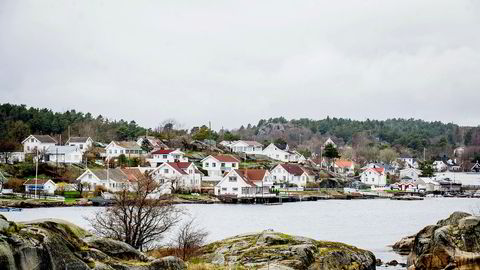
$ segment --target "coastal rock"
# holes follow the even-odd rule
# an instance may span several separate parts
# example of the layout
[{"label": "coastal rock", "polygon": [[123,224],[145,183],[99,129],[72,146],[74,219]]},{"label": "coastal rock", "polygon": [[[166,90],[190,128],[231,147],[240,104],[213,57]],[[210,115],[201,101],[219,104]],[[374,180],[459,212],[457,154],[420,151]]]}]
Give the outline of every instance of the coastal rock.
[{"label": "coastal rock", "polygon": [[342,269],[360,270],[375,269],[376,261],[375,257],[372,252],[360,249],[342,243],[321,241],[314,240],[309,238],[293,236],[269,230],[258,233],[244,234],[206,245],[201,250],[200,261],[216,265],[217,267],[224,266],[234,268],[239,266],[250,267],[258,269]]},{"label": "coastal rock", "polygon": [[21,223],[9,222],[0,216],[0,222],[8,222],[8,227],[4,226],[0,233],[0,269],[13,270],[48,269],[88,270],[86,269],[107,270],[119,269],[126,270],[145,270],[168,269],[175,270],[186,269],[185,264],[179,258],[171,257],[156,259],[150,258],[125,243],[113,240],[93,237],[86,231],[72,224],[65,221],[50,219]]},{"label": "coastal rock", "polygon": [[402,255],[408,255],[411,251],[412,250],[415,238],[415,236],[409,236],[403,238],[392,246],[393,250]]},{"label": "coastal rock", "polygon": [[429,225],[415,235],[408,259],[408,265],[410,270],[432,269],[449,269],[476,270],[480,269],[480,217],[475,216],[462,212],[455,212],[446,219],[438,221],[436,225]]}]

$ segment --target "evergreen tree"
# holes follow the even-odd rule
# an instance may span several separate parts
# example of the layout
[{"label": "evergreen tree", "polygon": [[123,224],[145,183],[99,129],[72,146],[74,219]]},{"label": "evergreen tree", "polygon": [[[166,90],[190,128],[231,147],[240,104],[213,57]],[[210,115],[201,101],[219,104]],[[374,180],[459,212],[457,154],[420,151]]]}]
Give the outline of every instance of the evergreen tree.
[{"label": "evergreen tree", "polygon": [[324,156],[330,159],[335,158],[336,158],[340,157],[338,151],[334,145],[329,143],[329,144],[326,145],[324,149]]},{"label": "evergreen tree", "polygon": [[434,175],[434,170],[432,165],[433,164],[428,161],[424,161],[426,162],[421,162],[419,165],[419,167],[422,172],[421,177],[433,177]]},{"label": "evergreen tree", "polygon": [[143,150],[147,153],[151,152],[153,149],[153,148],[148,139],[146,138],[145,137],[142,141],[142,145],[141,146],[142,150]]}]

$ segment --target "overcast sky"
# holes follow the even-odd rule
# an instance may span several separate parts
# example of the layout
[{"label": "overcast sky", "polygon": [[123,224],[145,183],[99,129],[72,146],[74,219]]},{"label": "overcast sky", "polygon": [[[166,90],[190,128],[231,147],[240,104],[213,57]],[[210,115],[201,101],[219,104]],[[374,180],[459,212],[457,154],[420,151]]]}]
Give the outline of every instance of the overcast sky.
[{"label": "overcast sky", "polygon": [[272,0],[210,1],[156,1],[84,0],[72,1],[0,0],[0,103],[8,102],[62,111],[73,109],[118,119],[134,120],[141,125],[153,127],[167,118],[174,118],[187,127],[211,123],[213,128],[234,128],[247,123],[256,124],[259,119],[273,117],[321,119],[330,116],[359,119],[418,118],[476,126],[480,124],[480,1],[458,0],[297,1]]}]

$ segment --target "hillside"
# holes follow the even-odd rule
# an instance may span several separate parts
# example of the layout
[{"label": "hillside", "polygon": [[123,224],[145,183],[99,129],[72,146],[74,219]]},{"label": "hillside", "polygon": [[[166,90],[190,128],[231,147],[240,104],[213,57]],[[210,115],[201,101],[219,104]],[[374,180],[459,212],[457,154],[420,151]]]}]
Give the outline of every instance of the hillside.
[{"label": "hillside", "polygon": [[280,139],[299,149],[307,149],[313,152],[319,152],[321,145],[329,136],[338,144],[351,146],[359,152],[375,147],[379,150],[386,148],[394,148],[400,154],[423,155],[423,149],[427,148],[429,156],[451,153],[452,149],[460,145],[473,146],[480,146],[480,127],[462,127],[452,123],[447,124],[437,121],[433,122],[411,119],[368,120],[361,121],[339,118],[327,118],[322,120],[300,119],[287,120],[283,117],[260,120],[256,125],[251,125],[230,131],[223,130],[219,132],[209,131],[206,126],[192,128],[189,135],[186,130],[177,130],[172,122],[165,122],[163,126],[154,130],[141,127],[134,121],[116,120],[106,119],[100,115],[95,117],[90,113],[79,112],[72,110],[61,113],[44,108],[29,108],[24,105],[0,104],[0,151],[6,151],[12,148],[18,148],[21,141],[30,134],[47,134],[63,138],[63,143],[68,137],[69,132],[72,136],[90,136],[97,141],[106,142],[113,140],[131,140],[148,132],[151,135],[167,139],[183,136],[199,139],[214,139],[218,141],[225,139],[251,139],[266,143]]}]

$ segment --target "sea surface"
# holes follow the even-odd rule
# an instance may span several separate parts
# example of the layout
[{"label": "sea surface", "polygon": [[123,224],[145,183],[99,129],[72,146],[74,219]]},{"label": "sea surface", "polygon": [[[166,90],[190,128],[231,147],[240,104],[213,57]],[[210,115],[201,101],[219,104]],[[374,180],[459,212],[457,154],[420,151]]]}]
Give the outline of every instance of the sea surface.
[{"label": "sea surface", "polygon": [[[206,229],[210,233],[207,241],[213,241],[248,232],[254,232],[269,229],[295,235],[310,237],[319,240],[339,241],[372,251],[380,259],[385,262],[395,259],[400,262],[405,262],[406,258],[394,253],[390,246],[403,237],[414,234],[424,227],[447,217],[454,211],[478,212],[480,208],[480,199],[464,198],[427,198],[422,201],[397,201],[385,199],[359,200],[328,200],[305,202],[285,203],[281,205],[244,205],[222,204],[204,205],[200,204],[182,205],[190,217],[184,219],[194,217],[198,225]],[[9,219],[15,221],[27,221],[46,218],[57,218],[66,220],[85,228],[90,228],[89,222],[84,217],[90,217],[97,211],[102,211],[101,207],[66,207],[64,208],[47,208],[25,209],[21,212],[2,213]]]}]

